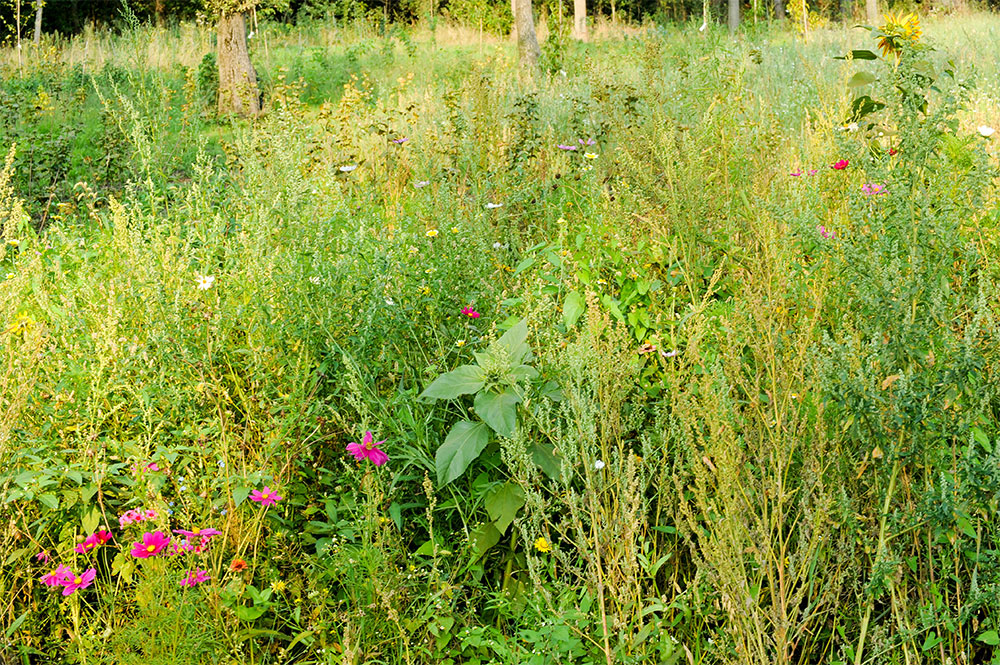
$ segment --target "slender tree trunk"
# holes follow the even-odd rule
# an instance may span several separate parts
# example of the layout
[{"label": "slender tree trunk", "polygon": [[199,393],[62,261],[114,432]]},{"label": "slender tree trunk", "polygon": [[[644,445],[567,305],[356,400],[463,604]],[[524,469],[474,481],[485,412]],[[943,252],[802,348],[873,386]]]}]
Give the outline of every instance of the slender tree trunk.
[{"label": "slender tree trunk", "polygon": [[775,18],[778,20],[783,20],[786,16],[786,11],[785,7],[784,0],[774,0],[774,8]]},{"label": "slender tree trunk", "polygon": [[35,0],[35,8],[36,12],[35,16],[34,35],[34,44],[37,48],[40,44],[42,30],[43,0]]},{"label": "slender tree trunk", "polygon": [[740,0],[728,0],[728,26],[730,35],[734,35],[739,27],[740,17]]},{"label": "slender tree trunk", "polygon": [[877,25],[879,21],[878,0],[866,0],[866,12],[868,23],[873,26]]},{"label": "slender tree trunk", "polygon": [[540,49],[537,41],[532,10],[532,0],[511,0],[514,23],[517,39],[519,55],[519,62],[523,68],[534,68],[540,55]]},{"label": "slender tree trunk", "polygon": [[222,114],[234,113],[247,116],[258,115],[261,109],[256,74],[249,57],[247,44],[245,15],[241,13],[222,14],[218,20],[218,51],[219,85],[218,112]]},{"label": "slender tree trunk", "polygon": [[164,24],[164,0],[155,0],[154,6],[154,10],[156,21],[156,25],[158,28],[162,28]]},{"label": "slender tree trunk", "polygon": [[587,14],[586,0],[574,0],[573,4],[574,8],[574,37],[579,40],[588,41]]}]

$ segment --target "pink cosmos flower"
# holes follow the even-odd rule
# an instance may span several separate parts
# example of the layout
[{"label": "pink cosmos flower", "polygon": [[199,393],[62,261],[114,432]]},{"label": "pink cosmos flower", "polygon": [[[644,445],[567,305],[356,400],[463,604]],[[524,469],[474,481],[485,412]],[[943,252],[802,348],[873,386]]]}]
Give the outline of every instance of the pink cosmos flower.
[{"label": "pink cosmos flower", "polygon": [[470,318],[480,318],[481,314],[470,307],[466,307],[462,309],[462,314],[464,314]]},{"label": "pink cosmos flower", "polygon": [[409,138],[405,137],[399,137],[401,138],[394,139],[392,142],[398,145],[401,145],[409,141]]},{"label": "pink cosmos flower", "polygon": [[113,539],[113,535],[108,531],[102,529],[102,530],[97,531],[94,535],[96,538],[99,545],[103,545],[109,542]]},{"label": "pink cosmos flower", "polygon": [[97,534],[92,534],[86,538],[83,542],[79,543],[74,549],[75,553],[84,554],[95,548],[98,544]]},{"label": "pink cosmos flower", "polygon": [[366,431],[361,443],[352,442],[346,446],[347,451],[355,457],[358,462],[362,462],[366,459],[370,460],[375,466],[380,466],[389,460],[388,455],[378,447],[386,442],[385,440],[373,443],[374,437],[370,431]]},{"label": "pink cosmos flower", "polygon": [[807,175],[811,176],[816,174],[819,171],[816,169],[810,169],[807,173]]},{"label": "pink cosmos flower", "polygon": [[207,528],[203,529],[197,528],[191,530],[175,529],[173,533],[185,536],[190,539],[200,538],[204,541],[209,540],[212,536],[221,535],[222,532],[212,528]]},{"label": "pink cosmos flower", "polygon": [[143,517],[146,520],[152,520],[157,518],[157,514],[155,510],[149,509],[144,512]]},{"label": "pink cosmos flower", "polygon": [[78,589],[86,588],[91,585],[96,575],[96,570],[92,568],[78,576],[74,575],[70,572],[68,576],[63,579],[60,583],[63,587],[62,596],[69,596]]},{"label": "pink cosmos flower", "polygon": [[180,585],[183,586],[193,587],[201,583],[211,579],[206,570],[199,569],[195,571],[189,571],[186,577],[180,581]]},{"label": "pink cosmos flower", "polygon": [[134,542],[131,552],[132,556],[136,558],[147,558],[155,556],[170,543],[170,537],[159,531],[147,532],[143,534],[141,542]]},{"label": "pink cosmos flower", "polygon": [[262,491],[254,490],[251,492],[250,499],[257,502],[266,507],[275,505],[279,501],[284,499],[266,485]]},{"label": "pink cosmos flower", "polygon": [[60,585],[64,580],[73,576],[73,574],[70,568],[61,564],[56,569],[56,570],[41,578],[41,583],[51,587]]},{"label": "pink cosmos flower", "polygon": [[833,239],[836,235],[835,231],[829,230],[828,231],[824,225],[820,225],[816,228],[824,239]]},{"label": "pink cosmos flower", "polygon": [[156,472],[160,471],[160,467],[159,469],[157,462],[152,462],[148,464],[147,464],[144,470]]},{"label": "pink cosmos flower", "polygon": [[592,139],[593,138],[589,138],[585,141],[582,139],[578,139],[579,143],[580,143],[587,146],[591,146],[596,145],[596,140]]},{"label": "pink cosmos flower", "polygon": [[44,563],[50,563],[51,558],[47,552],[43,550],[37,553],[35,557],[37,561]]},{"label": "pink cosmos flower", "polygon": [[861,188],[862,193],[867,196],[879,195],[885,193],[885,185],[873,183],[865,183]]},{"label": "pink cosmos flower", "polygon": [[571,145],[569,145],[557,144],[557,148],[561,150],[568,151],[573,151],[577,150],[577,146]]},{"label": "pink cosmos flower", "polygon": [[849,161],[845,159],[841,159],[834,163],[831,168],[835,170],[842,170],[846,169],[849,164]]},{"label": "pink cosmos flower", "polygon": [[802,175],[802,170],[800,169],[795,170],[797,171],[790,172],[789,176],[798,177]]}]

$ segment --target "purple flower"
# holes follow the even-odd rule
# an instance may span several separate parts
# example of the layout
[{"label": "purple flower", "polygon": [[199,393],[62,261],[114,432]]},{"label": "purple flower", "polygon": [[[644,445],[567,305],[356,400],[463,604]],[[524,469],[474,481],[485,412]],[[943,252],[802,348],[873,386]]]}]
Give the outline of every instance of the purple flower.
[{"label": "purple flower", "polygon": [[409,141],[409,137],[399,137],[401,138],[394,139],[392,142],[398,145],[401,145]]},{"label": "purple flower", "polygon": [[577,150],[577,146],[569,145],[557,144],[557,148],[561,150],[568,151],[573,151]]}]

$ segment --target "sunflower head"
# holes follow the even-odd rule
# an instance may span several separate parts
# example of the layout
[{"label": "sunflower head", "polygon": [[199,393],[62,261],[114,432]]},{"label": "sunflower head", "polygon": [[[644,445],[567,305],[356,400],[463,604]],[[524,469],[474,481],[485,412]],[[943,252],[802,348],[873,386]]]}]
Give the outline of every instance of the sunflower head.
[{"label": "sunflower head", "polygon": [[917,45],[922,34],[917,14],[906,14],[899,12],[884,15],[885,23],[879,29],[881,35],[878,39],[878,46],[884,57],[892,56],[898,61],[900,52],[904,44],[912,46]]}]

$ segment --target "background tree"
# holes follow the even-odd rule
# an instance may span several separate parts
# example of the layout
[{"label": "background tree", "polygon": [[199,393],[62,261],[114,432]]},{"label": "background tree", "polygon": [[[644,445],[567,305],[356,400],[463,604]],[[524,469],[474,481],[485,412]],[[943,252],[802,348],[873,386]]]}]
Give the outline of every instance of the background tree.
[{"label": "background tree", "polygon": [[574,23],[573,36],[577,39],[584,41],[588,41],[587,18],[587,13],[586,0],[574,0]]},{"label": "background tree", "polygon": [[868,23],[872,26],[878,25],[879,21],[878,0],[866,0],[866,15]]},{"label": "background tree", "polygon": [[734,35],[739,26],[740,18],[740,0],[728,0],[728,26],[730,35]]},{"label": "background tree", "polygon": [[518,45],[519,61],[522,67],[529,68],[535,68],[540,54],[534,23],[531,0],[511,0],[514,28]]},{"label": "background tree", "polygon": [[44,3],[43,0],[35,0],[35,18],[33,42],[36,47],[40,45],[42,21],[42,16]]}]

